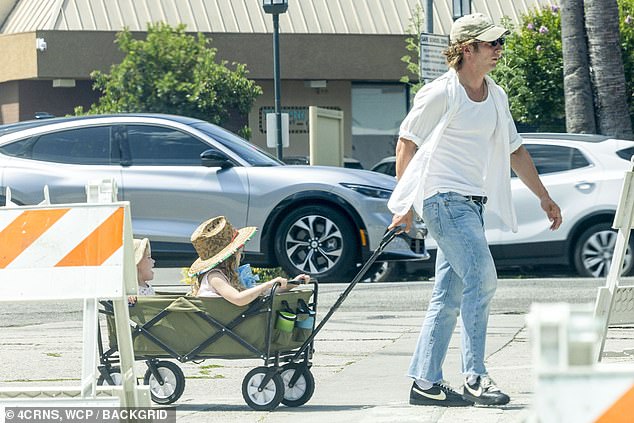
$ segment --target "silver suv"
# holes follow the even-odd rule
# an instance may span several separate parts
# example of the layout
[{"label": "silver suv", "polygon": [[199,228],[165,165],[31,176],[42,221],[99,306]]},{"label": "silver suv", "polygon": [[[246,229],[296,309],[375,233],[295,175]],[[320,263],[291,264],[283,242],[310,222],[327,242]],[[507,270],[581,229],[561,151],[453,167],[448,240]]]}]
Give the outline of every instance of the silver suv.
[{"label": "silver suv", "polygon": [[[0,204],[5,204],[4,189],[10,187],[13,201],[20,204],[36,204],[42,201],[43,186],[48,184],[52,203],[85,202],[85,186],[89,181],[114,178],[119,186],[119,199],[130,201],[134,236],[149,238],[159,266],[188,266],[196,256],[188,238],[194,229],[207,218],[224,214],[236,226],[256,226],[259,230],[246,248],[246,261],[256,266],[280,266],[289,274],[308,273],[321,280],[347,281],[377,246],[392,217],[385,205],[395,184],[394,178],[368,171],[329,167],[287,166],[231,132],[203,121],[180,116],[149,114],[122,114],[46,119],[0,126]],[[424,227],[419,225],[410,234],[394,240],[382,254],[380,261],[424,259]]]}]

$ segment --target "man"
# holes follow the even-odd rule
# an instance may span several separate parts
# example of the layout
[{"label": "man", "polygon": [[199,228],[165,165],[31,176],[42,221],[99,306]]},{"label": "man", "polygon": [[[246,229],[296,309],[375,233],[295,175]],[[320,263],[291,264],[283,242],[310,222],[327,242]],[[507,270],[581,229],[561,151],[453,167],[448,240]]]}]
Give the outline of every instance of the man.
[{"label": "man", "polygon": [[[412,223],[412,207],[424,220],[430,233],[438,244],[434,289],[408,373],[414,380],[410,393],[410,404],[447,406],[504,405],[511,399],[499,389],[488,375],[484,362],[485,342],[490,304],[497,286],[497,276],[494,264],[484,233],[483,211],[486,203],[512,231],[518,231],[511,201],[510,167],[538,198],[550,222],[550,230],[558,229],[562,221],[561,212],[541,182],[528,152],[522,145],[510,113],[506,93],[486,74],[495,68],[501,54],[507,29],[494,25],[486,15],[478,13],[462,17],[454,22],[450,35],[451,44],[445,52],[450,69],[446,74],[426,85],[417,93],[413,107],[401,125],[396,151],[396,171],[399,182],[387,205],[394,214],[391,228],[404,225],[407,231]],[[462,369],[465,379],[462,395],[443,382],[442,365],[459,315],[462,328]]]}]

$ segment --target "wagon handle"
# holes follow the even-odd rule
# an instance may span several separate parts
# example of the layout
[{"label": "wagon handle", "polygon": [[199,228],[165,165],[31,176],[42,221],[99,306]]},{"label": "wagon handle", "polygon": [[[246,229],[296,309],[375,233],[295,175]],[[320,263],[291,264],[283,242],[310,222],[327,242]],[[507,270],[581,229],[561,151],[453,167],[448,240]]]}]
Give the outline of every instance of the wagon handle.
[{"label": "wagon handle", "polygon": [[324,325],[344,301],[348,295],[365,274],[370,266],[372,265],[385,248],[397,235],[403,231],[405,225],[400,225],[400,226],[387,230],[377,248],[363,266],[344,291],[333,305],[325,316],[302,345],[292,358],[291,361],[297,360],[302,353],[313,340]]}]

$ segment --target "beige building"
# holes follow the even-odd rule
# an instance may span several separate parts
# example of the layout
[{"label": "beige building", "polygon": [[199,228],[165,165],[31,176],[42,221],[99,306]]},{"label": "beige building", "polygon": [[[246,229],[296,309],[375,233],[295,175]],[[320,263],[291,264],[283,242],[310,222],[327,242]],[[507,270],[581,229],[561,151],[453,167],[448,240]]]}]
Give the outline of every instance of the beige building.
[{"label": "beige building", "polygon": [[[264,94],[256,102],[247,120],[253,132],[252,141],[261,147],[266,145],[264,114],[274,109],[272,34],[272,17],[263,12],[261,0],[0,0],[0,124],[32,119],[37,111],[59,115],[71,114],[75,106],[89,107],[98,97],[91,89],[90,72],[97,69],[105,72],[123,57],[113,42],[117,32],[126,27],[133,31],[144,32],[148,22],[164,21],[171,25],[186,24],[188,31],[202,32],[211,37],[221,59],[246,63],[252,78],[263,88]],[[424,8],[427,0],[289,0],[288,12],[280,16],[281,105],[290,115],[290,147],[284,150],[284,155],[306,155],[308,151],[308,106],[313,105],[337,109],[344,112],[345,155],[359,160],[368,168],[382,157],[393,154],[395,134],[408,106],[408,88],[398,80],[405,74],[405,64],[399,59],[406,54],[405,41],[412,12],[418,4]],[[504,15],[516,22],[521,14],[532,8],[558,3],[554,0],[472,0],[472,12],[484,12],[498,22]],[[447,34],[452,21],[452,0],[434,0],[433,19],[435,33]]]}]

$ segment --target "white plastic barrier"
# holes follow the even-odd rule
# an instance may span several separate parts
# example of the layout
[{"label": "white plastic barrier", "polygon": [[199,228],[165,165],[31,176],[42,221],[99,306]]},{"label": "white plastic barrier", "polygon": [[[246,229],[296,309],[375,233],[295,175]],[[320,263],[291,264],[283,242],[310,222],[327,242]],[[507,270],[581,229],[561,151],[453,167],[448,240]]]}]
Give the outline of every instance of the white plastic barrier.
[{"label": "white plastic barrier", "polygon": [[618,230],[615,248],[605,286],[599,288],[596,302],[594,315],[602,324],[602,334],[596,356],[596,361],[601,361],[609,324],[619,324],[634,323],[634,287],[628,286],[620,286],[620,274],[628,245],[631,230],[634,225],[634,171],[630,170],[625,174],[619,202],[613,224],[613,228]]},{"label": "white plastic barrier", "polygon": [[528,423],[628,423],[633,422],[632,411],[634,407],[634,365],[628,363],[610,364],[596,363],[595,358],[601,335],[601,322],[593,316],[591,305],[574,305],[562,303],[553,304],[533,304],[527,319],[530,331],[533,354],[533,363],[536,377],[533,413]]},{"label": "white plastic barrier", "polygon": [[[90,405],[133,407],[150,407],[150,398],[147,386],[137,386],[131,337],[128,324],[129,319],[127,296],[136,294],[137,288],[129,202],[56,205],[14,206],[0,207],[0,298],[0,302],[19,301],[84,300],[83,313],[83,348],[81,382],[79,386],[28,387],[17,390],[0,387],[0,405],[33,405],[39,403],[48,404],[54,400],[56,405]],[[97,374],[97,303],[99,299],[113,300],[122,375],[122,386],[96,386]]]}]

